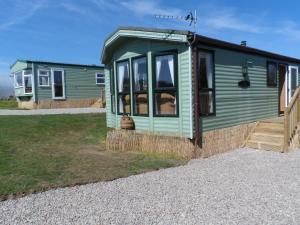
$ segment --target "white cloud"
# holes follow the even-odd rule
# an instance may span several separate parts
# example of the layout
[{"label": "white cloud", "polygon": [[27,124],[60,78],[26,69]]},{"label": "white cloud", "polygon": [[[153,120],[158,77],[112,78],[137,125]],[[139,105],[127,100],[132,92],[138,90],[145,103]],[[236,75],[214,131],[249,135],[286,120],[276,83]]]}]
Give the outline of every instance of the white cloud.
[{"label": "white cloud", "polygon": [[68,1],[62,1],[60,5],[66,10],[73,13],[78,14],[86,18],[91,18],[97,20],[102,20],[100,16],[97,14],[93,12],[93,11],[86,7],[82,7],[81,5],[77,5]]},{"label": "white cloud", "polygon": [[274,28],[274,32],[283,36],[285,36],[289,39],[294,40],[300,40],[300,25],[295,22],[290,20],[287,20],[283,22],[278,26],[277,25],[275,30]]},{"label": "white cloud", "polygon": [[212,18],[208,18],[206,21],[206,24],[211,27],[217,29],[228,29],[246,32],[253,33],[258,33],[262,31],[262,29],[261,27],[250,24],[248,24],[235,17],[232,15],[221,15]]},{"label": "white cloud", "polygon": [[129,1],[125,1],[121,2],[121,5],[131,11],[138,15],[162,15],[160,14],[167,15],[178,15],[178,16],[182,15],[182,10],[181,10],[177,8],[167,7],[169,8],[160,6],[158,2],[157,1],[141,0],[131,0]]},{"label": "white cloud", "polygon": [[14,5],[14,9],[10,14],[10,16],[0,23],[0,30],[6,29],[17,24],[19,24],[25,21],[31,17],[39,10],[43,7],[46,2],[46,0],[25,0],[27,1],[20,0],[16,0]]}]

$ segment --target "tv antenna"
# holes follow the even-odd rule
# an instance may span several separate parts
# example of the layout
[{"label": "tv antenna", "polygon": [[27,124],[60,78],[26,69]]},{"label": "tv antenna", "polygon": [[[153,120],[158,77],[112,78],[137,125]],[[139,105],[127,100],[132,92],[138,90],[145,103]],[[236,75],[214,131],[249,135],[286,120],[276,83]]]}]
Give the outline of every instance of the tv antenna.
[{"label": "tv antenna", "polygon": [[165,15],[155,15],[156,18],[161,19],[172,19],[176,20],[185,21],[189,23],[189,26],[192,26],[193,25],[195,29],[197,22],[197,13],[195,9],[194,14],[193,14],[191,10],[186,16],[181,16]]}]

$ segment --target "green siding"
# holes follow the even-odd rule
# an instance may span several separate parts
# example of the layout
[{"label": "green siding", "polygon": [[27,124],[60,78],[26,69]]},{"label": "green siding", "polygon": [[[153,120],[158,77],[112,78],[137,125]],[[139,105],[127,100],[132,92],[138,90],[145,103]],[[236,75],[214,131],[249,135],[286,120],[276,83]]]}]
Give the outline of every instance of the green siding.
[{"label": "green siding", "polygon": [[[125,45],[119,46],[118,50],[113,53],[114,67],[116,61],[133,57],[147,54],[148,59],[149,89],[149,117],[132,116],[135,122],[136,130],[147,131],[158,133],[188,137],[192,136],[191,112],[190,87],[189,83],[191,82],[189,63],[189,54],[188,47],[184,44],[168,42],[148,40],[128,40]],[[153,109],[151,104],[153,100],[152,95],[152,55],[157,52],[167,50],[178,50],[178,67],[179,101],[179,117],[174,118],[170,117],[153,117]],[[106,74],[107,102],[107,125],[110,127],[120,127],[120,115],[111,114],[110,94],[109,85],[109,72],[107,69]],[[115,67],[113,71],[117,71]]]},{"label": "green siding", "polygon": [[50,87],[39,87],[38,82],[38,69],[46,69],[51,71],[51,68],[63,69],[65,76],[65,83],[66,99],[77,99],[100,98],[100,89],[105,87],[96,86],[95,76],[96,72],[103,73],[103,69],[93,68],[89,68],[64,65],[42,64],[35,64],[34,69],[35,69],[36,91],[36,100],[48,100],[52,99],[51,74],[50,77]]},{"label": "green siding", "polygon": [[[216,48],[209,48],[215,51],[215,73],[216,95],[216,116],[206,117],[202,120],[203,131],[207,131],[255,121],[266,118],[274,117],[278,116],[278,87],[267,87],[266,80],[267,73],[266,64],[268,60],[273,61],[274,60],[252,55]],[[250,87],[245,89],[238,87],[238,83],[242,78],[242,66],[247,60],[253,63],[248,69],[248,74],[250,79],[251,85]],[[200,46],[203,48],[207,48],[206,46]]]}]

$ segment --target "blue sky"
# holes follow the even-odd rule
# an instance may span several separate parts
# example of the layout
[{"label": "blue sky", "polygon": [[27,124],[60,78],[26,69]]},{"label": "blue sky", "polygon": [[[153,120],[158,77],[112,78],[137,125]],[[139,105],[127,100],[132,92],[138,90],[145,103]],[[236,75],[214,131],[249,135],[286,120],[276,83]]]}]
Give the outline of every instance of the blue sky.
[{"label": "blue sky", "polygon": [[185,15],[191,10],[197,10],[199,20],[196,29],[197,33],[232,42],[238,43],[242,40],[247,40],[249,46],[300,58],[300,18],[299,9],[300,3],[296,1],[287,1],[283,4],[278,1],[270,1],[256,0],[248,1],[222,0],[192,0],[188,1],[176,0],[170,1],[154,0],[41,0],[0,0],[0,84],[8,83],[9,66],[17,59],[34,59],[89,64],[99,64],[103,40],[120,25],[125,25],[166,28],[193,29],[182,21],[156,19],[154,15],[158,14],[175,15]]}]

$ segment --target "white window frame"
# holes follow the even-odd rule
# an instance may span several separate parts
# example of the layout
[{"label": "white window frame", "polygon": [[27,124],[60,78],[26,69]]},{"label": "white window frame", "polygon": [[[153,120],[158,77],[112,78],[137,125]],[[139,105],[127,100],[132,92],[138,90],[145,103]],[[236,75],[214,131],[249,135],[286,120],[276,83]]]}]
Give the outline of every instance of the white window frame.
[{"label": "white window frame", "polygon": [[[14,87],[17,88],[23,88],[24,86],[24,78],[23,80],[24,71],[23,70],[21,71],[15,72],[14,75]],[[17,73],[19,73],[22,72],[22,85],[21,86],[17,85],[16,76]]]},{"label": "white window frame", "polygon": [[[66,99],[65,92],[66,94],[65,90],[66,86],[65,88],[65,73],[64,69],[60,68],[51,68],[51,77],[52,93],[52,99],[57,100],[62,100]],[[63,96],[61,97],[55,97],[54,81],[54,71],[61,71],[62,73],[62,80],[63,92]]]},{"label": "white window frame", "polygon": [[[33,78],[32,73],[30,74],[26,74],[25,76],[25,71],[24,69],[22,73],[23,77],[23,85],[24,93],[25,95],[29,95],[33,94]],[[30,77],[31,79],[31,83],[32,87],[31,92],[26,92],[25,79],[25,77]]]},{"label": "white window frame", "polygon": [[[50,75],[51,71],[47,69],[38,69],[38,81],[39,87],[50,87]],[[48,84],[46,85],[41,85],[40,82],[40,77],[48,77]],[[49,73],[47,74],[49,75],[41,75],[40,73],[41,71]]]},{"label": "white window frame", "polygon": [[[95,72],[96,85],[105,85],[105,77],[104,73],[101,73],[97,72],[96,74]],[[102,83],[97,83],[97,79],[98,77],[96,76],[101,75],[102,75],[104,80],[104,82]]]}]

